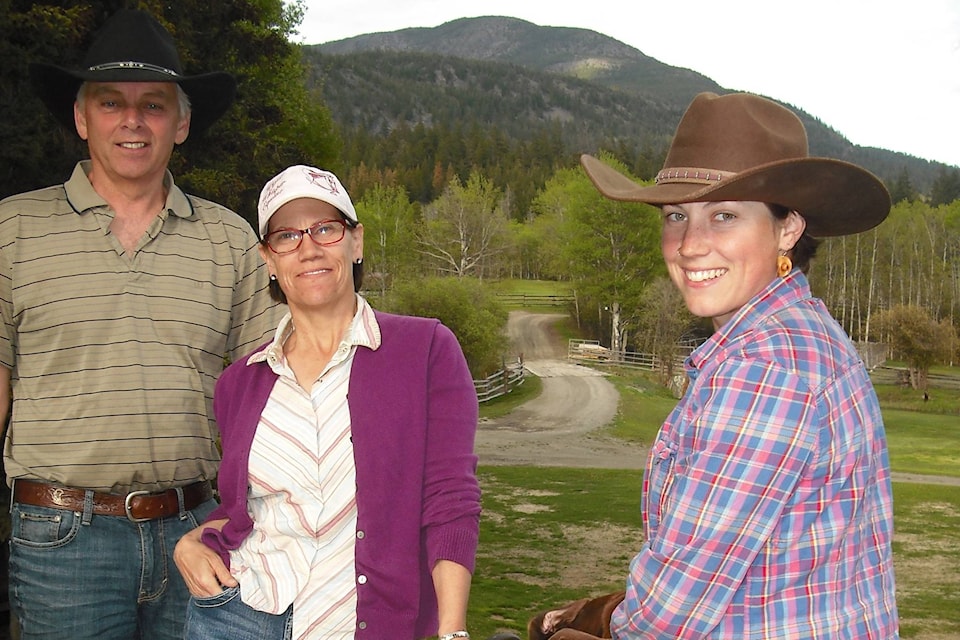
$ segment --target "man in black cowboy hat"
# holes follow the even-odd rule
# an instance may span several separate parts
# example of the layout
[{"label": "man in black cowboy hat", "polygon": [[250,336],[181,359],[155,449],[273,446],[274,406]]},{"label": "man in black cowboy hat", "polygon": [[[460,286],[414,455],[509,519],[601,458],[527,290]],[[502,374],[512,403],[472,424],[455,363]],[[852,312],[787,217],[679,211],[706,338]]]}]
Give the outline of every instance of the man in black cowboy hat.
[{"label": "man in black cowboy hat", "polygon": [[267,273],[256,249],[257,239],[248,223],[220,205],[182,193],[166,168],[175,145],[212,124],[231,104],[236,84],[227,73],[184,76],[172,37],[156,20],[141,11],[123,10],[103,25],[79,70],[36,64],[30,68],[33,87],[60,123],[75,130],[87,142],[90,160],[79,162],[68,182],[0,201],[0,420],[11,416],[3,458],[13,496],[10,574],[11,604],[25,638],[180,638],[188,594],[170,556],[178,538],[201,522],[215,505],[211,488],[219,460],[211,406],[214,382],[226,358],[237,358],[265,339],[279,320],[268,294]]}]

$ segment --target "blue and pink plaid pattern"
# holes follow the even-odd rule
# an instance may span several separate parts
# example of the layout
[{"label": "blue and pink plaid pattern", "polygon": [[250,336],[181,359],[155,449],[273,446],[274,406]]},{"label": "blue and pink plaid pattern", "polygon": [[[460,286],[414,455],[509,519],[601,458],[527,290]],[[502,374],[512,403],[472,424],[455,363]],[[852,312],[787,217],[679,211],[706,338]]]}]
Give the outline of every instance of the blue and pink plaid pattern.
[{"label": "blue and pink plaid pattern", "polygon": [[771,284],[686,361],[690,387],[664,424],[650,453],[643,488],[642,516],[646,542],[632,562],[625,600],[612,617],[613,638],[809,639],[887,639],[899,637],[892,558],[892,500],[886,441],[878,402],[866,371],[851,342],[820,301],[812,297],[805,276],[796,272]]}]

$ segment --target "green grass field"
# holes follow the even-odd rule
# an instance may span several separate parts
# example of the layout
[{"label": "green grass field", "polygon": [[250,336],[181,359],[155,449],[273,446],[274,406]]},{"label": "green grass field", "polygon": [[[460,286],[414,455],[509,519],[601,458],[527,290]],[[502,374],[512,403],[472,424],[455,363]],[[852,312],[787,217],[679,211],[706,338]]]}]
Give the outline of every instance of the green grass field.
[{"label": "green grass field", "polygon": [[[525,638],[526,621],[537,612],[590,595],[597,595],[622,589],[630,559],[640,544],[639,517],[640,472],[612,470],[520,467],[482,467],[479,475],[484,494],[480,544],[469,610],[469,626],[474,638],[484,638],[500,630],[513,630]],[[960,512],[960,488],[951,486],[895,483],[895,558],[902,638],[941,640],[960,638]]]},{"label": "green grass field", "polygon": [[[483,639],[499,630],[513,630],[526,639],[526,621],[539,611],[580,598],[622,589],[630,559],[640,544],[639,502],[642,474],[635,471],[481,466],[480,479],[484,494],[480,544],[469,615],[472,636]],[[895,537],[894,550],[902,637],[917,640],[960,639],[960,487],[938,484],[894,483]],[[904,473],[960,477],[960,391],[934,390],[926,403],[920,394],[896,387],[877,387],[888,435],[892,470]],[[620,392],[620,409],[608,433],[630,442],[648,444],[677,400],[643,373],[625,369],[611,371],[610,379]],[[520,395],[511,396],[482,408],[481,415],[502,415],[539,392],[529,379]]]},{"label": "green grass field", "polygon": [[525,631],[527,620],[537,611],[589,595],[619,590],[626,575],[628,561],[640,544],[638,500],[641,472],[527,467],[487,467],[480,470],[480,481],[484,492],[480,542],[469,613],[470,629],[474,637],[484,638],[498,630]]},{"label": "green grass field", "polygon": [[553,281],[535,280],[526,280],[506,279],[492,283],[493,290],[497,293],[512,295],[535,295],[546,296],[569,295],[573,285]]}]

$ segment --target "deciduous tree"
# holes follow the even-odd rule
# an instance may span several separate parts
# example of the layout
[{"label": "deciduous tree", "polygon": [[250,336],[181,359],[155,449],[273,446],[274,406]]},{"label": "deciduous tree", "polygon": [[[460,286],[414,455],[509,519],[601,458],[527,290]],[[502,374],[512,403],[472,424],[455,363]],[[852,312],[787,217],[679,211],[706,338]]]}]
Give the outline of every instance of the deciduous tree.
[{"label": "deciduous tree", "polygon": [[497,274],[498,268],[495,260],[507,251],[509,239],[507,232],[508,227],[503,194],[484,177],[474,171],[465,185],[456,179],[450,182],[438,199],[423,208],[423,221],[418,230],[419,250],[440,273],[461,277],[468,276],[484,277]]},{"label": "deciduous tree", "polygon": [[416,208],[409,200],[404,189],[398,186],[386,186],[378,184],[369,189],[356,204],[358,216],[364,228],[365,289],[377,291],[380,296],[385,296],[394,282],[409,277],[417,271],[416,230],[418,223]]},{"label": "deciduous tree", "polygon": [[507,312],[479,280],[473,278],[431,277],[423,279],[411,280],[397,286],[386,301],[386,308],[398,313],[437,318],[450,328],[457,337],[474,378],[481,379],[501,369],[505,355],[505,332]]},{"label": "deciduous tree", "polygon": [[921,307],[909,305],[898,305],[878,314],[877,320],[885,339],[890,345],[896,357],[904,360],[908,365],[910,386],[915,389],[925,389],[927,376],[932,365],[949,361],[955,349],[957,334],[952,324],[948,321],[937,322]]},{"label": "deciduous tree", "polygon": [[[538,225],[545,238],[544,244],[552,246],[554,270],[573,282],[578,308],[578,321],[593,326],[600,335],[609,335],[612,349],[622,352],[626,349],[626,338],[636,330],[643,289],[656,277],[665,273],[659,246],[660,224],[657,210],[646,205],[612,201],[602,196],[591,183],[583,171],[577,168],[557,170],[533,205],[539,214]],[[591,319],[594,309],[597,314],[596,320]]]},{"label": "deciduous tree", "polygon": [[643,292],[638,310],[635,338],[638,350],[656,355],[660,364],[658,373],[661,383],[668,384],[674,376],[674,364],[679,354],[681,339],[695,322],[693,315],[687,309],[682,296],[668,277],[659,277],[652,281]]}]

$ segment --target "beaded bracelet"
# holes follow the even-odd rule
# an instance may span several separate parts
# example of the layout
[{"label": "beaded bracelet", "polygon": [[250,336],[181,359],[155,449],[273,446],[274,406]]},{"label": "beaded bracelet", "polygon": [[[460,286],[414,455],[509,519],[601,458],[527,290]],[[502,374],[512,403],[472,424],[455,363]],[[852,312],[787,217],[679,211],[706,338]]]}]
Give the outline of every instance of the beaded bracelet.
[{"label": "beaded bracelet", "polygon": [[464,630],[448,633],[441,635],[438,640],[455,640],[459,638],[465,639],[469,640],[470,636],[468,632]]}]

